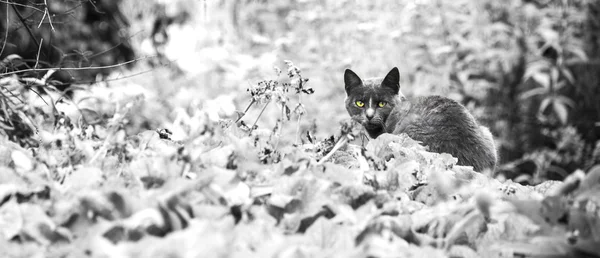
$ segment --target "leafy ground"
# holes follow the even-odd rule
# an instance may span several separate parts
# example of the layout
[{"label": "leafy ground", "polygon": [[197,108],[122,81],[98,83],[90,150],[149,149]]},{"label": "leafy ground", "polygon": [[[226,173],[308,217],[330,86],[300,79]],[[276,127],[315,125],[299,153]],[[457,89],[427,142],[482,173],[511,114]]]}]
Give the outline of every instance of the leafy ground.
[{"label": "leafy ground", "polygon": [[[535,187],[527,187],[509,182],[503,183],[465,167],[457,166],[454,158],[446,154],[431,153],[406,136],[384,135],[361,146],[352,144],[333,146],[359,135],[360,127],[346,122],[332,138],[316,139],[309,134],[303,136],[302,144],[277,144],[276,133],[244,126],[229,119],[219,119],[210,108],[177,109],[175,119],[165,128],[131,134],[126,131],[141,118],[159,112],[155,103],[159,97],[141,87],[95,88],[86,94],[81,94],[71,103],[47,102],[12,78],[7,76],[2,92],[24,99],[27,104],[11,108],[17,115],[33,117],[26,123],[39,125],[31,138],[36,141],[22,143],[27,149],[3,136],[0,151],[2,170],[0,183],[0,242],[2,257],[366,257],[498,257],[599,255],[600,227],[598,204],[600,169],[596,168],[586,175],[581,171],[573,174],[564,184],[550,181]],[[290,82],[249,89],[259,103],[302,87],[297,79],[301,71],[290,63]],[[183,140],[173,140],[176,133]]]},{"label": "leafy ground", "polygon": [[[355,4],[356,12],[340,12],[332,16],[308,2],[284,24],[259,22],[241,14],[239,22],[259,27],[278,40],[262,38],[251,30],[240,32],[243,38],[236,41],[218,17],[236,8],[208,9],[204,1],[204,14],[192,17],[192,25],[173,26],[169,31],[172,43],[163,46],[166,57],[173,61],[169,67],[141,62],[134,68],[113,73],[102,82],[75,93],[72,100],[51,90],[40,96],[30,83],[37,80],[10,73],[0,75],[1,109],[3,116],[0,150],[0,257],[574,257],[600,257],[600,167],[575,172],[563,182],[549,181],[534,187],[500,181],[456,164],[454,157],[430,152],[404,135],[384,135],[370,142],[361,136],[360,127],[346,120],[339,74],[348,64],[373,76],[382,69],[346,56],[366,56],[392,67],[397,59],[414,60],[405,54],[416,47],[393,40],[412,41],[420,32],[408,25],[391,34],[393,41],[379,40],[390,35],[386,30],[377,31],[366,40],[358,34],[348,35],[354,26],[365,33],[378,26],[397,26],[394,15],[379,17],[379,11],[359,12],[369,4]],[[430,92],[439,73],[424,74],[406,80],[426,87],[407,91]],[[244,7],[265,20],[286,7],[272,5],[273,10],[250,4]],[[131,39],[141,53],[152,54],[141,32]],[[349,13],[365,21],[334,27]],[[124,12],[151,12],[125,0]],[[378,51],[369,57],[372,48],[392,49],[402,46],[397,52]],[[403,73],[410,74],[421,68],[405,64]],[[341,4],[326,2],[320,8],[344,8]],[[276,34],[291,24],[298,27],[283,35]],[[177,1],[180,9],[191,8],[188,1]],[[144,31],[140,24],[133,21],[131,31]],[[367,22],[376,15],[383,24]],[[284,59],[299,60],[296,64]],[[436,34],[437,30],[422,32]]]}]

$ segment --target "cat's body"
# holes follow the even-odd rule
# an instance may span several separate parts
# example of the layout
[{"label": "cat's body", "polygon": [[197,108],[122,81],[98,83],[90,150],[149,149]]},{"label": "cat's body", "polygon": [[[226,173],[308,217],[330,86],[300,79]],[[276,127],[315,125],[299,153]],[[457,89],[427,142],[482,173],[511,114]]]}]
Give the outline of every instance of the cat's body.
[{"label": "cat's body", "polygon": [[440,96],[419,97],[409,101],[400,93],[398,68],[393,68],[384,79],[375,79],[361,80],[352,70],[346,70],[344,77],[347,96],[346,101],[346,109],[352,117],[363,125],[371,138],[375,138],[384,133],[400,134],[405,133],[413,139],[422,142],[431,151],[441,153],[448,153],[457,158],[459,165],[468,165],[473,166],[475,170],[480,172],[486,169],[494,169],[496,164],[496,151],[492,135],[486,127],[480,126],[466,108],[456,101]]}]

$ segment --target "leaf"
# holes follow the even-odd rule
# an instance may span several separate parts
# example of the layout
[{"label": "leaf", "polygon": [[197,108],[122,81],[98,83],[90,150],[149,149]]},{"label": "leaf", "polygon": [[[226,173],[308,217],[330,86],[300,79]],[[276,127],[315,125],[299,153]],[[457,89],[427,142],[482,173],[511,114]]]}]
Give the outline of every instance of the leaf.
[{"label": "leaf", "polygon": [[308,89],[302,89],[302,92],[309,95],[314,93],[315,92],[314,89],[310,88],[306,88]]},{"label": "leaf", "polygon": [[542,208],[542,204],[540,201],[532,200],[519,200],[507,199],[515,208],[517,213],[524,215],[530,219],[535,223],[539,225],[546,225],[546,220],[541,214]]},{"label": "leaf", "polygon": [[564,96],[561,95],[553,97],[556,99],[555,100],[553,100],[564,104],[572,108],[574,108],[576,104],[575,103],[574,101],[569,98],[565,96]]},{"label": "leaf", "polygon": [[[580,184],[580,190],[590,190],[600,185],[600,165],[595,165],[595,166],[589,169],[588,172],[583,179]],[[2,196],[0,193],[0,197]]]},{"label": "leaf", "polygon": [[553,85],[557,85],[557,84],[559,80],[559,75],[560,75],[559,71],[556,67],[552,67],[550,70],[550,74],[551,82]]},{"label": "leaf", "polygon": [[547,89],[551,88],[550,87],[551,79],[549,75],[545,73],[534,73],[531,78],[541,86]]},{"label": "leaf", "polygon": [[566,256],[569,252],[567,251],[571,248],[567,244],[565,239],[560,237],[555,236],[553,237],[537,237],[526,243],[506,243],[493,245],[493,249],[501,250],[504,252],[508,252],[515,257],[572,257],[570,256]]},{"label": "leaf", "polygon": [[554,100],[552,103],[553,105],[553,109],[555,113],[558,117],[561,124],[565,125],[567,122],[568,116],[568,112],[566,107],[564,103],[555,99]]},{"label": "leaf", "polygon": [[287,104],[284,104],[285,115],[288,121],[290,120],[291,116],[291,111]]},{"label": "leaf", "polygon": [[472,258],[476,258],[481,256],[480,255],[472,249],[467,246],[463,245],[452,245],[449,251],[449,256],[452,257]]},{"label": "leaf", "polygon": [[597,184],[594,188],[583,191],[576,196],[574,203],[569,212],[569,230],[577,230],[578,235],[577,237],[582,240],[588,240],[595,241],[600,244],[600,217],[598,216],[600,213],[600,188]]},{"label": "leaf", "polygon": [[46,245],[59,241],[70,241],[71,237],[69,231],[65,229],[57,230],[59,229],[49,217],[43,209],[37,205],[25,203],[19,204],[20,212],[23,217],[23,223],[22,233],[29,238],[34,240],[39,243]]},{"label": "leaf", "polygon": [[579,58],[578,62],[579,61],[583,61],[585,62],[589,60],[588,56],[582,48],[576,46],[574,47],[567,47],[566,50],[570,52]]},{"label": "leaf", "polygon": [[339,250],[345,250],[353,248],[354,244],[353,234],[353,230],[343,224],[337,223],[332,220],[320,217],[306,230],[305,235],[308,240],[308,243],[318,247],[324,250],[330,249]]},{"label": "leaf", "polygon": [[250,188],[246,183],[239,181],[240,182],[231,183],[227,188],[224,194],[224,198],[225,197],[229,206],[236,205],[242,205],[251,204],[252,200],[250,198]]},{"label": "leaf", "polygon": [[21,173],[28,172],[34,169],[34,165],[33,158],[21,151],[17,150],[11,152],[11,158],[17,172]]},{"label": "leaf", "polygon": [[552,99],[551,97],[546,97],[548,98],[543,99],[540,105],[539,112],[542,113],[544,112],[550,103],[551,103]]},{"label": "leaf", "polygon": [[24,222],[20,211],[19,206],[14,197],[7,202],[3,203],[0,207],[0,235],[6,240],[10,240],[17,236],[21,231]]},{"label": "leaf", "polygon": [[354,169],[348,169],[343,166],[331,163],[325,163],[323,166],[323,171],[321,174],[320,172],[316,173],[316,176],[342,185],[349,185],[362,184],[363,174],[360,170]]},{"label": "leaf", "polygon": [[523,79],[526,80],[530,78],[535,74],[545,74],[545,71],[549,69],[550,65],[548,61],[542,60],[537,61],[533,62],[527,66]]},{"label": "leaf", "polygon": [[411,139],[405,134],[398,135],[388,134],[383,134],[378,137],[367,144],[366,149],[373,154],[381,159],[385,159],[389,158],[393,156],[397,158],[402,155],[399,152],[400,149],[409,149],[414,151],[425,150],[425,147],[422,146],[417,142]]},{"label": "leaf", "polygon": [[102,123],[103,119],[101,115],[97,112],[91,109],[86,108],[82,108],[78,110],[80,110],[81,116],[85,123],[89,124],[90,125],[94,125]]},{"label": "leaf", "polygon": [[574,84],[575,82],[575,80],[572,73],[571,72],[567,67],[561,67],[560,72],[561,70],[561,73],[566,79],[570,84]]},{"label": "leaf", "polygon": [[525,100],[530,98],[534,96],[545,94],[547,93],[548,89],[547,89],[543,87],[537,87],[522,93],[519,95],[519,99]]},{"label": "leaf", "polygon": [[272,194],[273,190],[273,186],[271,185],[253,185],[250,190],[250,196],[251,198],[255,198],[265,196]]},{"label": "leaf", "polygon": [[104,180],[103,173],[99,168],[95,167],[80,167],[69,175],[67,175],[62,186],[65,189],[70,191],[86,189],[94,188],[101,184]]},{"label": "leaf", "polygon": [[454,51],[454,46],[450,45],[443,45],[432,49],[431,52],[434,56],[438,56],[451,53]]}]

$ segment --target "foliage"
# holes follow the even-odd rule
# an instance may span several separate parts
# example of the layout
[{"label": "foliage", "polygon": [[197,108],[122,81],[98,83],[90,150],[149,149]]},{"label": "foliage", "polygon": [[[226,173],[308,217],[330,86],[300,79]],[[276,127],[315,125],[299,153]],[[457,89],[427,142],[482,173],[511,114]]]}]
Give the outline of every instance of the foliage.
[{"label": "foliage", "polygon": [[[555,166],[568,171],[585,166],[591,157],[593,147],[600,138],[597,123],[600,119],[597,99],[600,94],[598,83],[597,19],[598,2],[582,0],[570,1],[474,1],[458,1],[378,2],[344,1],[286,1],[275,4],[265,4],[252,1],[234,1],[244,7],[237,8],[237,24],[245,43],[257,45],[273,42],[282,56],[292,56],[301,65],[322,64],[312,74],[315,85],[333,85],[322,90],[327,97],[342,102],[340,71],[349,67],[377,77],[391,67],[398,66],[402,73],[401,84],[405,96],[441,94],[461,101],[496,136],[502,164],[526,158],[529,154],[546,150],[558,152],[556,138],[548,136],[574,126],[585,144],[584,152],[579,159],[570,163],[547,159],[542,167]],[[546,178],[538,174],[531,182],[538,183]],[[331,107],[338,113],[344,113],[343,107]]]},{"label": "foliage", "polygon": [[[169,62],[173,56],[173,48],[182,48],[185,56],[166,67],[142,63],[127,73],[146,73],[123,81],[121,71],[101,85],[75,92],[70,98],[48,86],[48,77],[8,72],[0,74],[0,167],[0,256],[5,257],[198,257],[391,257],[541,257],[600,256],[599,166],[587,171],[560,168],[565,162],[579,168],[590,152],[597,159],[600,145],[591,150],[588,139],[573,126],[563,125],[557,94],[570,94],[552,87],[565,81],[564,89],[572,88],[560,62],[543,61],[544,68],[527,70],[532,47],[544,33],[527,35],[559,10],[537,6],[534,2],[419,1],[414,3],[311,1],[270,2],[266,1],[202,2],[203,15],[186,17],[202,28],[194,35],[185,21],[175,22],[157,34],[149,30],[145,35]],[[347,121],[335,75],[350,64],[375,75],[382,69],[372,64],[390,65],[405,59],[403,89],[417,96],[449,85],[462,94],[463,102],[489,106],[472,110],[480,117],[489,116],[503,131],[513,109],[495,116],[493,111],[505,100],[532,101],[523,107],[538,112],[545,98],[553,109],[541,109],[550,126],[542,131],[556,145],[530,152],[526,158],[541,164],[535,177],[542,178],[559,173],[565,182],[548,181],[533,187],[496,179],[461,166],[448,154],[432,153],[405,135],[383,135],[360,146],[350,143],[358,138],[361,127]],[[215,33],[228,27],[206,17],[232,12],[240,38],[234,39]],[[197,51],[187,51],[180,39],[198,34],[205,38]],[[124,2],[137,8],[123,8],[126,18],[154,19],[128,12],[148,13],[148,7]],[[559,49],[558,60],[575,54],[562,41],[543,47]],[[271,69],[280,56],[290,56],[284,76],[278,67],[273,78]],[[532,12],[530,21],[518,15],[540,8],[548,12]],[[156,40],[159,34],[170,38],[175,46]],[[500,102],[485,103],[486,95],[499,96]],[[192,11],[193,4],[177,2],[180,9]],[[8,56],[2,67],[21,56]],[[561,31],[567,41],[573,39],[566,29]],[[34,86],[44,87],[46,94],[38,94]],[[575,115],[568,109],[567,122]],[[544,87],[544,79],[556,80]],[[372,30],[389,26],[395,30]]]},{"label": "foliage", "polygon": [[[122,13],[119,6],[120,0],[86,1],[54,1],[32,0],[30,1],[3,1],[0,5],[0,12],[5,18],[0,19],[0,43],[2,47],[0,53],[0,60],[12,55],[17,55],[22,58],[17,62],[12,61],[9,66],[3,64],[1,73],[10,72],[16,70],[27,70],[26,76],[40,78],[45,76],[53,77],[46,82],[61,89],[66,89],[71,83],[76,82],[81,84],[95,82],[95,75],[108,75],[111,69],[71,69],[76,68],[110,66],[133,60],[134,52],[128,41],[127,28],[130,22]],[[52,74],[47,74],[45,69],[51,68],[57,70]],[[62,70],[56,68],[67,68]]]},{"label": "foliage", "polygon": [[[430,257],[467,256],[504,257],[546,255],[566,256],[581,253],[600,255],[595,245],[600,238],[593,228],[598,228],[597,192],[598,168],[585,176],[579,171],[564,184],[549,182],[536,188],[501,182],[456,164],[456,159],[446,154],[431,153],[407,136],[385,134],[363,147],[347,144],[335,150],[330,139],[307,139],[305,144],[281,146],[278,158],[265,157],[264,146],[279,136],[276,129],[261,134],[227,122],[210,119],[211,110],[199,109],[180,112],[170,128],[131,134],[124,129],[130,126],[128,118],[141,107],[159,105],[148,92],[133,93],[117,89],[76,94],[72,102],[59,105],[62,110],[78,108],[58,115],[31,91],[23,91],[24,107],[36,123],[39,147],[24,148],[3,137],[0,152],[3,169],[0,191],[1,256],[97,257],[228,256],[236,257],[357,256],[419,256]],[[263,82],[251,89],[267,101],[283,95],[260,95],[282,93],[282,87],[300,87],[280,80]],[[344,124],[337,138],[354,137],[358,134],[354,124]],[[288,63],[294,79],[300,70]],[[177,141],[171,140],[175,132],[186,136]],[[96,105],[85,104],[89,96],[94,96]],[[548,250],[540,247],[552,242],[556,249]]]}]

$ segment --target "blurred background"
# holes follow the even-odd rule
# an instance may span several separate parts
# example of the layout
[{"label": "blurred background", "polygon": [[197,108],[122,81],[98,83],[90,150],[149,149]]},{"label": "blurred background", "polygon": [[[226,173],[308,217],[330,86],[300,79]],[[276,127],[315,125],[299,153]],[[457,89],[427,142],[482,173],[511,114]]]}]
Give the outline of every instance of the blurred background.
[{"label": "blurred background", "polygon": [[[340,123],[349,118],[344,108],[343,71],[349,67],[364,78],[384,76],[392,67],[399,67],[401,74],[401,90],[407,97],[437,94],[457,100],[466,106],[482,124],[489,127],[496,139],[501,163],[498,175],[526,183],[535,183],[548,179],[561,179],[578,168],[585,169],[600,161],[600,0],[479,0],[403,0],[399,1],[285,0],[222,0],[218,1],[172,0],[130,0],[58,1],[0,1],[1,77],[14,76],[9,71],[37,68],[72,68],[105,67],[101,69],[78,69],[58,70],[52,74],[50,84],[70,96],[102,89],[144,92],[146,101],[136,109],[127,126],[128,134],[169,126],[181,112],[194,113],[197,109],[209,110],[211,120],[236,119],[252,101],[251,90],[262,82],[292,83],[297,77],[287,75],[288,68],[298,68],[313,94],[285,93],[285,103],[290,109],[289,121],[280,119],[285,110],[280,101],[269,106],[262,101],[251,106],[241,121],[268,131],[279,131],[281,145],[296,143],[308,132],[318,140],[339,134]],[[46,71],[33,71],[20,74],[44,79]]]}]

